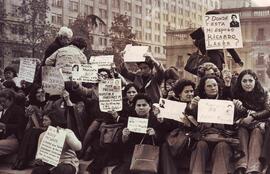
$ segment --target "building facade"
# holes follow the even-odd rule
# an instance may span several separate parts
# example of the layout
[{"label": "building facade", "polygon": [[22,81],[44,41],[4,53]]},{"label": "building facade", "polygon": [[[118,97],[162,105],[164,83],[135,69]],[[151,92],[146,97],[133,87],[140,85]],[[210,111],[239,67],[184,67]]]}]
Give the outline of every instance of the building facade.
[{"label": "building facade", "polygon": [[[221,9],[219,11],[222,13],[239,13],[240,17],[242,34],[243,40],[243,48],[236,49],[244,63],[244,69],[250,68],[256,72],[260,81],[267,87],[270,87],[269,84],[270,81],[266,74],[266,67],[267,63],[270,59],[270,52],[269,48],[270,44],[270,7],[249,7],[245,8],[241,8]],[[188,54],[197,50],[193,44],[189,34],[196,29],[194,28],[187,29],[170,31],[166,31],[167,37],[167,44],[165,48],[167,49],[166,53],[168,66],[175,66],[179,68],[181,73],[182,77],[191,78],[195,78],[190,74],[182,69],[183,68],[188,58]],[[231,60],[231,56],[230,58],[226,53],[229,67],[234,71],[240,72],[241,68]]]},{"label": "building facade", "polygon": [[[82,15],[95,14],[104,20],[107,26],[100,25],[91,34],[93,37],[93,41],[92,48],[95,50],[103,50],[107,47],[110,47],[110,40],[107,36],[115,15],[121,14],[125,14],[129,17],[131,25],[133,28],[133,32],[136,33],[136,40],[143,45],[147,45],[151,47],[149,49],[155,57],[164,62],[166,61],[165,55],[166,55],[164,47],[166,44],[166,29],[178,29],[190,27],[196,27],[202,24],[203,15],[206,11],[220,7],[219,0],[141,0],[49,0],[50,9],[47,15],[48,16],[47,20],[57,27],[67,26],[75,20],[78,15]],[[9,13],[7,20],[17,21],[12,16],[20,17],[18,13],[17,15],[16,9],[20,4],[22,0],[0,0],[4,4],[3,6]],[[11,52],[10,57],[19,56],[26,56],[28,53],[21,53],[17,55],[13,52],[20,49],[11,49],[7,52]],[[12,41],[17,42],[13,38]]]}]

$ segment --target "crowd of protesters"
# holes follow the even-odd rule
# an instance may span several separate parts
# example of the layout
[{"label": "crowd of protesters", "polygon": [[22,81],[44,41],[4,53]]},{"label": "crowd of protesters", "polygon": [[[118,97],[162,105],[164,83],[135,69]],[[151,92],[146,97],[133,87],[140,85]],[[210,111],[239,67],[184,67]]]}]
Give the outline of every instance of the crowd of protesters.
[{"label": "crowd of protesters", "polygon": [[[134,147],[144,139],[144,144],[152,144],[154,140],[155,145],[160,147],[159,167],[158,174],[179,174],[184,165],[191,174],[202,174],[209,170],[214,174],[241,173],[260,173],[264,170],[268,173],[270,153],[269,147],[270,139],[270,100],[268,91],[263,88],[255,72],[249,69],[242,70],[239,75],[233,75],[229,70],[222,67],[223,59],[215,66],[215,61],[202,64],[198,69],[197,75],[198,79],[197,83],[187,79],[180,79],[177,68],[171,67],[165,70],[162,64],[155,59],[152,55],[147,53],[144,57],[146,62],[137,62],[138,72],[132,72],[128,70],[126,63],[122,63],[118,71],[110,69],[98,69],[99,80],[121,78],[123,86],[123,107],[121,111],[102,112],[99,107],[98,84],[82,83],[71,81],[66,82],[62,95],[50,95],[43,90],[41,83],[42,79],[40,68],[36,73],[35,81],[32,85],[24,81],[18,82],[16,70],[9,66],[4,68],[4,79],[1,84],[0,97],[1,116],[0,121],[0,156],[5,156],[17,153],[13,166],[14,169],[20,170],[32,166],[32,174],[55,173],[76,174],[79,169],[79,158],[83,160],[92,160],[86,170],[91,174],[101,174],[104,167],[115,166],[111,174],[131,174],[130,168]],[[68,60],[70,64],[87,64],[89,60],[82,52],[88,46],[83,38],[72,38],[72,31],[66,27],[62,27],[56,39],[48,48],[41,64],[43,66],[54,66],[59,68],[65,68],[65,64]],[[233,125],[203,123],[197,122],[198,104],[201,99],[224,100],[233,101],[235,108]],[[36,152],[40,145],[48,126],[54,126],[67,132],[59,163],[55,168],[39,159],[35,159]],[[182,122],[158,117],[159,109],[154,103],[159,103],[160,98],[186,103],[185,117]],[[102,135],[102,128],[106,125],[112,125],[117,123],[120,125],[120,133],[117,142],[105,145],[101,143]],[[127,128],[128,117],[148,118],[147,134],[134,133]],[[204,40],[198,30],[191,35],[203,55],[205,51],[201,44]],[[237,57],[237,62],[242,66],[243,62]],[[229,51],[237,54],[234,50]]]}]

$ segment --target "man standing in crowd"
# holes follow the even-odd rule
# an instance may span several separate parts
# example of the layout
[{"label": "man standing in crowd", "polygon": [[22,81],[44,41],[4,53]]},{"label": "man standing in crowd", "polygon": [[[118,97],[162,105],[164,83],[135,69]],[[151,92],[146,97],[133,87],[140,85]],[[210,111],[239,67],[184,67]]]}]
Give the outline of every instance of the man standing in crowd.
[{"label": "man standing in crowd", "polygon": [[140,93],[146,93],[150,96],[151,96],[154,103],[158,103],[161,96],[161,91],[160,87],[164,77],[164,69],[161,63],[160,63],[155,59],[153,58],[151,54],[146,53],[144,56],[146,58],[144,62],[138,62],[137,64],[140,70],[140,72],[136,73],[129,72],[125,66],[122,66],[120,75],[121,74],[127,79],[134,82],[139,88]]}]

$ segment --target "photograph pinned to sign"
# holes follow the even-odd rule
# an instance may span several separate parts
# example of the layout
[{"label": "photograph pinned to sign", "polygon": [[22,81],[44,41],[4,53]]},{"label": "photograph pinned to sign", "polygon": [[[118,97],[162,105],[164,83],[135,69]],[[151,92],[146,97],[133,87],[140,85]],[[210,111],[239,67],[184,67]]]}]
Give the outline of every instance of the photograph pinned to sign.
[{"label": "photograph pinned to sign", "polygon": [[185,122],[186,118],[187,117],[183,114],[185,110],[187,104],[185,103],[169,100],[162,98],[160,98],[159,103],[160,104],[154,106],[157,106],[159,108],[160,112],[158,115],[159,118],[165,118],[175,120],[179,122]]},{"label": "photograph pinned to sign", "polygon": [[148,123],[148,119],[146,118],[130,117],[128,117],[128,123],[127,128],[132,132],[145,134],[147,133]]},{"label": "photograph pinned to sign", "polygon": [[82,82],[93,83],[97,83],[98,81],[98,65],[96,64],[74,64],[72,67],[72,79],[73,81]]},{"label": "photograph pinned to sign", "polygon": [[98,64],[98,68],[100,69],[102,68],[111,69],[111,66],[114,62],[114,55],[104,55],[100,56],[91,56],[89,62],[91,64]]},{"label": "photograph pinned to sign", "polygon": [[60,158],[63,148],[66,136],[66,131],[63,129],[61,129],[57,130],[57,128],[52,126],[49,126],[49,127],[45,133],[39,147],[38,148],[36,156],[36,159],[40,159],[44,162],[45,162],[54,166],[57,166],[59,162]]},{"label": "photograph pinned to sign", "polygon": [[232,101],[224,100],[204,99],[200,99],[199,103],[198,104],[198,122],[206,123],[210,123],[225,124],[232,125],[234,122],[234,109],[235,107]]},{"label": "photograph pinned to sign", "polygon": [[145,62],[145,57],[143,55],[148,52],[149,47],[147,46],[137,46],[127,45],[124,50],[125,54],[124,52],[124,62]]},{"label": "photograph pinned to sign", "polygon": [[102,112],[117,111],[121,111],[123,107],[122,96],[122,88],[121,79],[105,79],[107,80],[100,81],[98,86],[99,100],[99,105],[100,109]]},{"label": "photograph pinned to sign", "polygon": [[56,67],[48,66],[43,66],[42,69],[42,83],[43,89],[44,89],[46,93],[48,93],[52,95],[61,95],[63,91],[64,87],[64,81],[63,76],[60,70],[61,70]]},{"label": "photograph pinned to sign", "polygon": [[20,62],[18,78],[21,80],[24,80],[28,82],[33,83],[35,75],[37,62],[39,61],[38,59],[34,58],[20,58]]},{"label": "photograph pinned to sign", "polygon": [[206,50],[220,49],[241,48],[243,47],[242,35],[241,30],[241,26],[239,14],[233,13],[229,14],[217,14],[205,15],[204,22],[204,26],[205,40]]}]

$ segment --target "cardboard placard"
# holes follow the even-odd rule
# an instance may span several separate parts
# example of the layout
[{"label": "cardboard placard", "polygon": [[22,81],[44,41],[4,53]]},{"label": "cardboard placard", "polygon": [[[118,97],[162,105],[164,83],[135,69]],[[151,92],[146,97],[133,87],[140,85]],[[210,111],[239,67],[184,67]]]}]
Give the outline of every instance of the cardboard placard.
[{"label": "cardboard placard", "polygon": [[124,50],[125,51],[124,58],[124,62],[145,62],[145,57],[143,56],[146,52],[147,53],[149,47],[147,46],[137,46],[127,45]]},{"label": "cardboard placard", "polygon": [[122,91],[121,79],[109,79],[99,82],[99,87],[98,85],[99,91],[99,105],[100,109],[102,112],[115,111],[121,111],[122,109]]},{"label": "cardboard placard", "polygon": [[102,68],[111,69],[111,65],[114,63],[114,56],[112,55],[104,55],[100,56],[91,56],[90,61],[89,59],[89,63],[94,64],[98,64],[98,69]]},{"label": "cardboard placard", "polygon": [[76,64],[72,66],[72,80],[75,81],[81,82],[96,83],[98,82],[98,65],[96,64]]},{"label": "cardboard placard", "polygon": [[130,117],[128,117],[128,124],[127,128],[132,132],[146,134],[148,126],[148,119],[146,118]]},{"label": "cardboard placard", "polygon": [[35,58],[20,58],[20,62],[18,78],[21,80],[24,80],[28,82],[33,83],[35,75],[36,67],[37,63],[37,59]]},{"label": "cardboard placard", "polygon": [[64,88],[64,80],[62,75],[60,71],[57,67],[48,66],[44,66],[43,68],[42,66],[42,83],[43,89],[44,89],[46,93],[48,93],[52,95],[61,95]]},{"label": "cardboard placard", "polygon": [[205,15],[204,23],[204,27],[205,39],[206,50],[220,49],[237,48],[241,48],[244,46],[243,45],[240,20],[239,14],[215,14],[211,15]]},{"label": "cardboard placard", "polygon": [[40,159],[44,162],[45,162],[54,166],[57,166],[59,162],[60,158],[63,148],[66,136],[66,131],[63,129],[61,129],[57,130],[57,128],[52,126],[49,126],[49,127],[45,133],[45,134],[37,151],[36,158],[36,159]]},{"label": "cardboard placard", "polygon": [[224,100],[204,99],[200,99],[200,100],[198,104],[198,122],[206,123],[210,123],[225,124],[232,125],[234,122],[234,109],[235,107],[233,102],[232,101]]},{"label": "cardboard placard", "polygon": [[187,104],[185,103],[169,100],[162,98],[161,97],[159,103],[158,107],[160,111],[160,114],[159,112],[158,117],[160,117],[175,120],[179,122],[185,122],[185,117],[183,113],[184,113],[185,109]]}]

